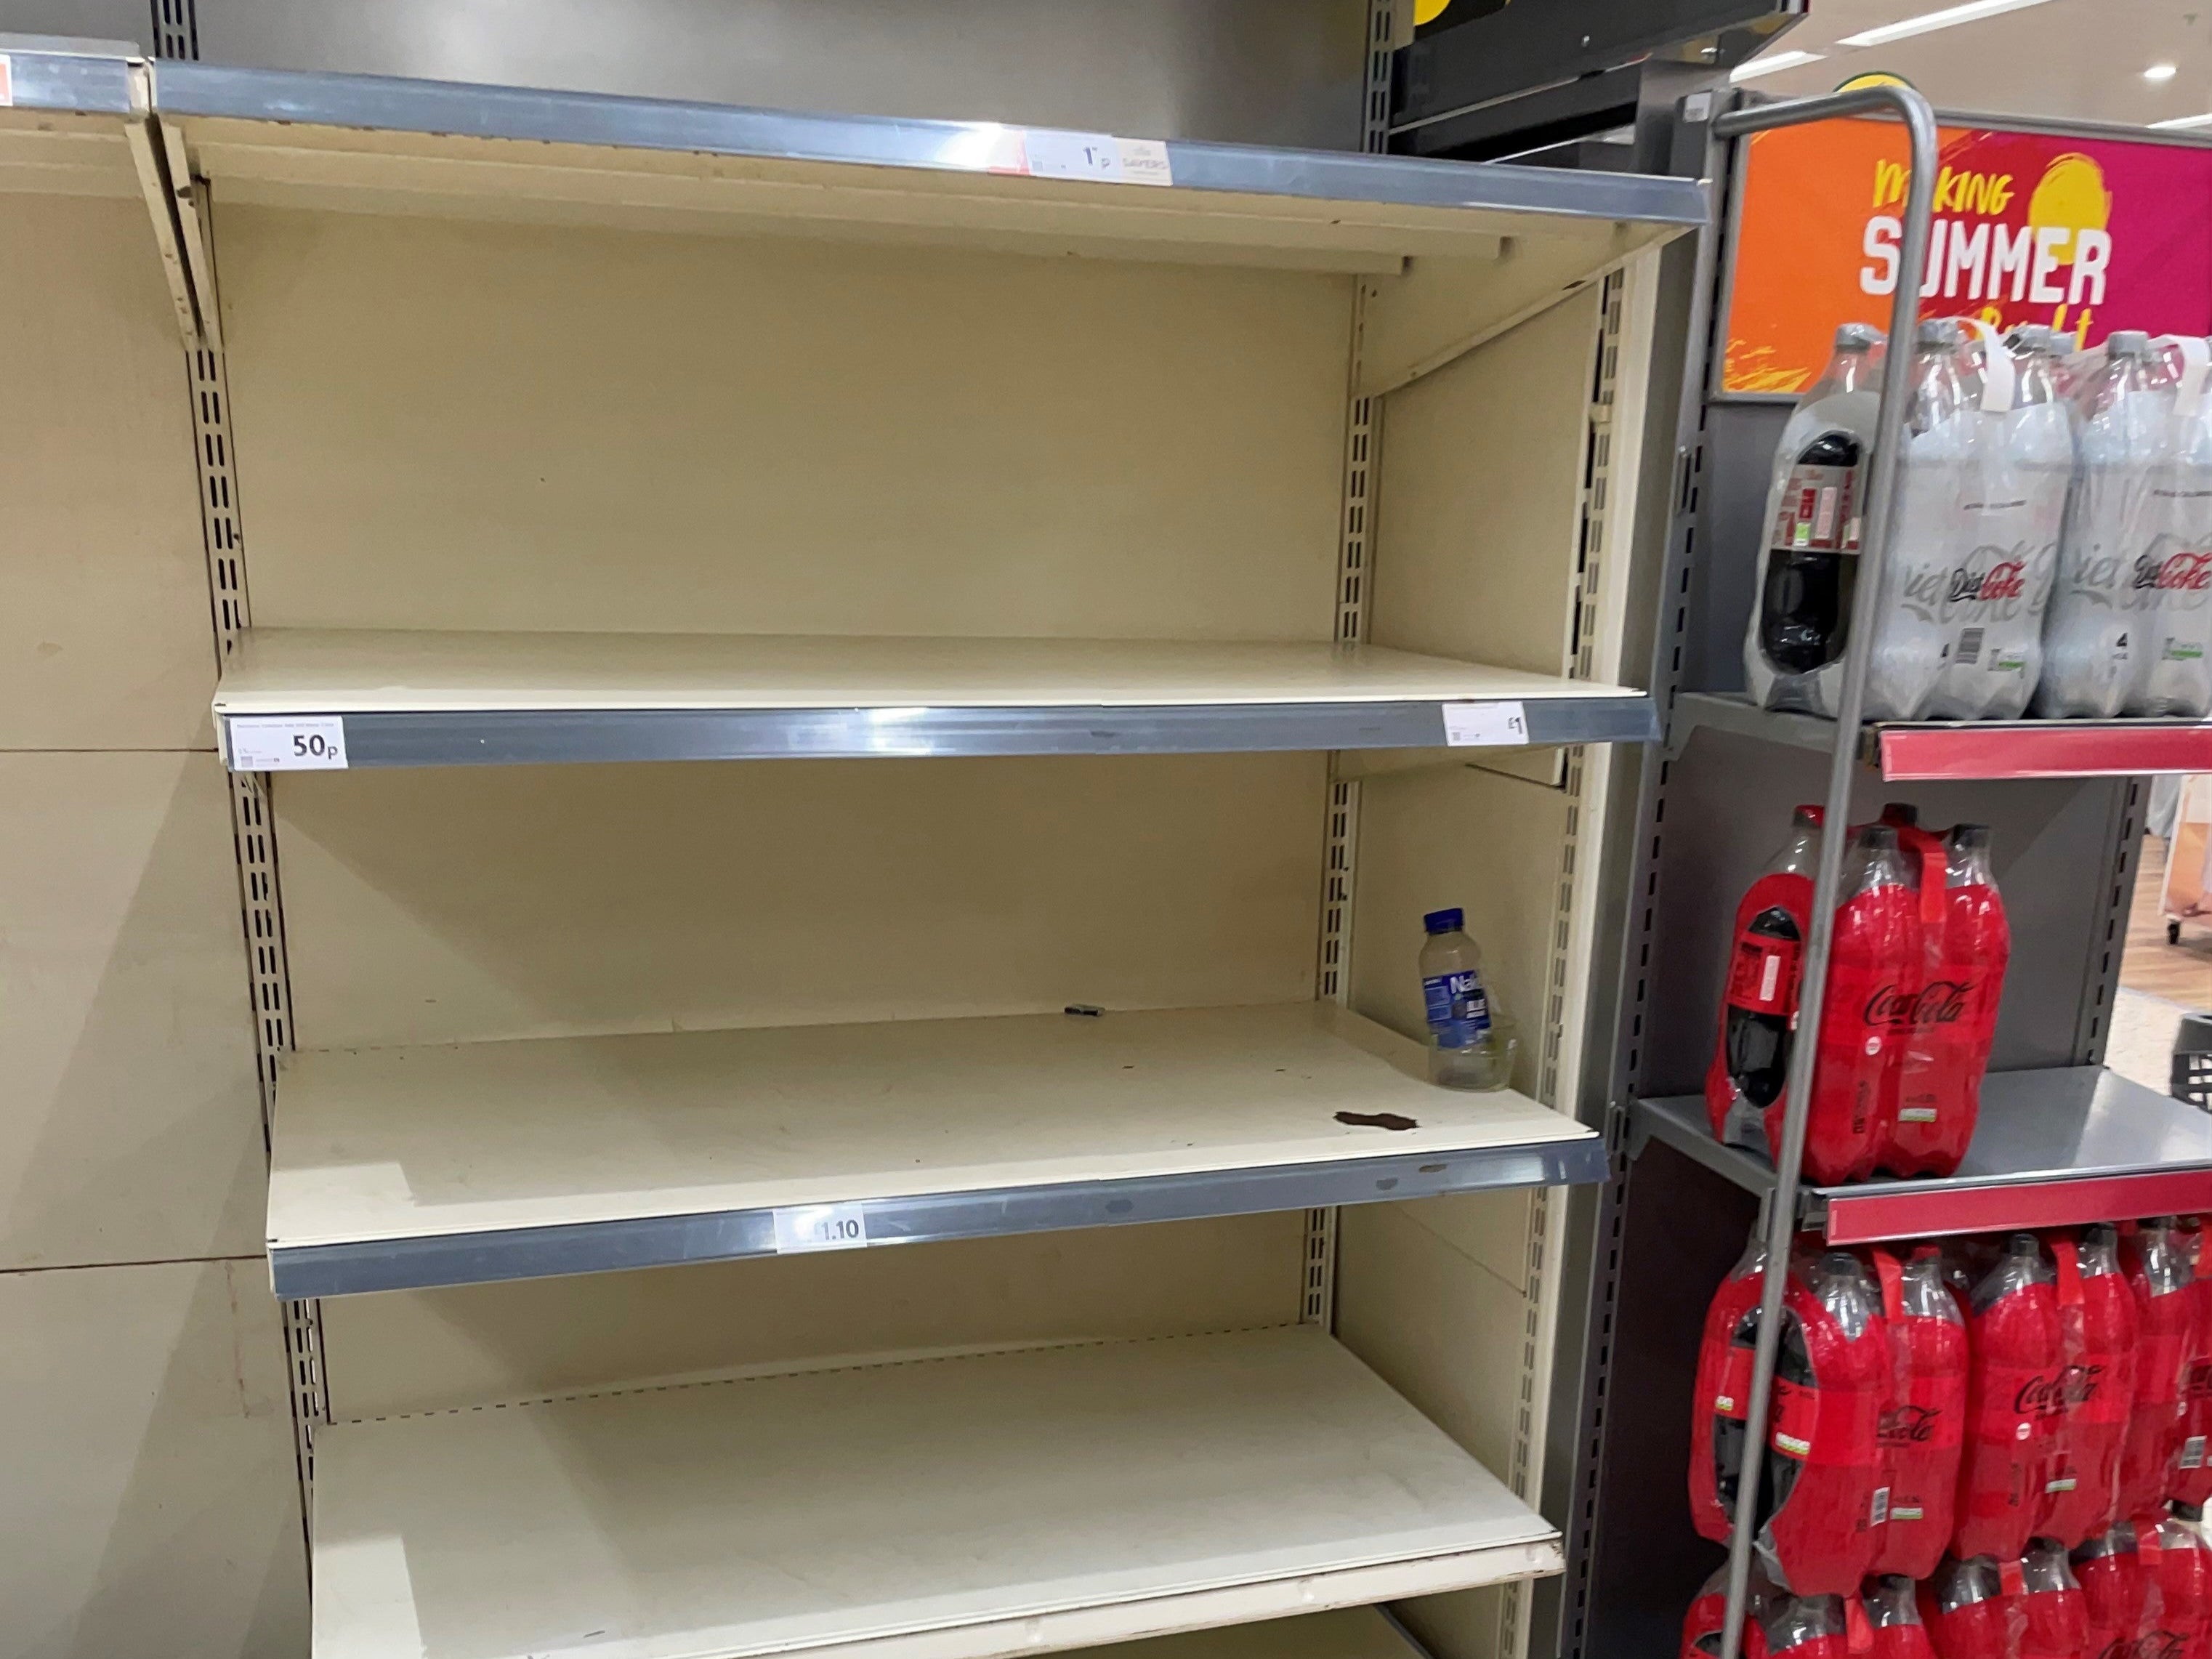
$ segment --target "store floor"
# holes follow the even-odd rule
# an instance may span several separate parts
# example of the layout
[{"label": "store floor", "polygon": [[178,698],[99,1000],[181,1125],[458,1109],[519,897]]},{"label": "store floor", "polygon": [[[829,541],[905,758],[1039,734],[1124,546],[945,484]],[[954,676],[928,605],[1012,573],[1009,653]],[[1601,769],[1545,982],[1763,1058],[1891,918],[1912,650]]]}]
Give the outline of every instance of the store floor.
[{"label": "store floor", "polygon": [[2179,1024],[2185,1012],[2212,1010],[2212,926],[2203,922],[2185,923],[2179,945],[2168,944],[2160,902],[2166,856],[2165,842],[2148,835],[2143,841],[2106,1063],[2129,1079],[2164,1091],[2171,1084],[2171,1055]]}]

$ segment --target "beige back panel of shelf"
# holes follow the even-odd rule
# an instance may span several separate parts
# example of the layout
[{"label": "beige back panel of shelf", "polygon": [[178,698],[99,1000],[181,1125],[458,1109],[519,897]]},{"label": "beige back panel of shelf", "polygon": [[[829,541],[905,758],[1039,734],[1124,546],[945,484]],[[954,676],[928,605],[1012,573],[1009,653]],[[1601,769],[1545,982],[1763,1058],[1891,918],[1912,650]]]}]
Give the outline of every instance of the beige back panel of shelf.
[{"label": "beige back panel of shelf", "polygon": [[275,793],[297,1042],[306,1048],[626,1030],[1048,1012],[1079,1001],[1111,1008],[1298,1000],[1313,994],[1324,775],[1320,756],[753,763],[302,774],[279,779]]},{"label": "beige back panel of shelf", "polygon": [[599,1390],[635,1383],[827,1365],[857,1355],[890,1356],[1062,1340],[1175,1335],[1293,1323],[1299,1315],[1304,1216],[1285,1213],[799,1255],[621,1273],[331,1299],[321,1303],[330,1408],[342,1420]]},{"label": "beige back panel of shelf", "polygon": [[0,754],[0,1056],[7,1087],[0,1117],[0,1270],[254,1253],[260,1246],[267,1170],[226,781],[214,755],[137,752]]},{"label": "beige back panel of shelf", "polygon": [[229,204],[216,218],[254,614],[260,625],[1327,639],[1332,623],[1351,288],[1347,277],[757,238],[727,239],[306,213]]},{"label": "beige back panel of shelf", "polygon": [[9,507],[0,551],[0,749],[212,749],[208,704],[216,672],[186,365],[142,199],[7,191],[21,177],[0,167],[0,353],[8,392],[0,401],[0,489]]},{"label": "beige back panel of shelf", "polygon": [[299,1659],[309,1650],[307,1565],[281,1316],[259,1260],[0,1273],[0,1402],[7,1424],[0,1495],[0,1620],[9,1659],[106,1659],[164,1655],[226,1659]]}]

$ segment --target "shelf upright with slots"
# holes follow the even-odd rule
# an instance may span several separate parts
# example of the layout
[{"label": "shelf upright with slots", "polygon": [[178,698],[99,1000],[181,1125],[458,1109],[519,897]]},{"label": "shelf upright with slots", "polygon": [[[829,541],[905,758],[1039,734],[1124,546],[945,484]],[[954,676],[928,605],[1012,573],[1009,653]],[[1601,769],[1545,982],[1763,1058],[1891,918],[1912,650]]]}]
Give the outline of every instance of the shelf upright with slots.
[{"label": "shelf upright with slots", "polygon": [[[1636,507],[1657,476],[1652,364],[1680,349],[1660,270],[1706,220],[1697,183],[1000,125],[779,112],[559,91],[20,52],[11,82],[40,122],[104,121],[153,230],[140,252],[185,344],[220,678],[191,710],[210,780],[229,788],[270,1158],[264,1242],[284,1330],[312,1561],[313,1658],[830,1656],[963,1659],[1135,1643],[1128,1659],[1242,1659],[1261,1621],[1309,1614],[1261,1646],[1328,1659],[1515,1652],[1562,1543],[1543,1500],[1569,1189],[1605,1179],[1602,998],[1638,770],[1661,719],[1632,647],[1650,574]],[[1510,1087],[1464,1094],[1428,1082],[1416,962],[1424,911],[1463,908],[1521,1041]],[[1366,81],[1382,97],[1393,27],[1376,5]]]}]

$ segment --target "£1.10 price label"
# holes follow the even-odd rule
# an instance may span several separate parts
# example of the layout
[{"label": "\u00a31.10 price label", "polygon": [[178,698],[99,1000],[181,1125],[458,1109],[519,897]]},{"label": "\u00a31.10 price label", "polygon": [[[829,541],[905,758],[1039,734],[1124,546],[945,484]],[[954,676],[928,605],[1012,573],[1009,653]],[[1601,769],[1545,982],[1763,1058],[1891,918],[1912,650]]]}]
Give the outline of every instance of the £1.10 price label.
[{"label": "\u00a31.10 price label", "polygon": [[774,1212],[775,1247],[778,1253],[863,1248],[869,1243],[864,1207],[855,1203],[778,1208]]},{"label": "\u00a31.10 price label", "polygon": [[227,723],[232,772],[252,772],[313,769],[345,769],[348,764],[343,717],[335,716],[231,718]]}]

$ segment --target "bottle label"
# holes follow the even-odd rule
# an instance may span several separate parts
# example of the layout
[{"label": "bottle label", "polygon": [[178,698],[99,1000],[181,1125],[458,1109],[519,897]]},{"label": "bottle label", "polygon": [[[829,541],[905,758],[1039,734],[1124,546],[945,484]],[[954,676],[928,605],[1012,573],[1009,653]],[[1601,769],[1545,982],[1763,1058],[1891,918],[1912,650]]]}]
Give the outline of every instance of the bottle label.
[{"label": "bottle label", "polygon": [[1962,1412],[1959,1409],[1962,1382],[1958,1378],[1916,1374],[1908,1378],[1904,1398],[1887,1406],[1881,1413],[1879,1428],[1880,1444],[1893,1451],[1942,1451],[1960,1444],[1963,1436]]},{"label": "bottle label", "polygon": [[1853,554],[1858,551],[1859,468],[1800,464],[1792,467],[1783,495],[1772,544],[1779,550]]},{"label": "bottle label", "polygon": [[1469,969],[1424,979],[1426,1019],[1439,1047],[1464,1048],[1474,1046],[1488,1034],[1492,1024],[1486,994],[1477,974]]},{"label": "bottle label", "polygon": [[2075,1391],[2083,1386],[2083,1380],[2069,1376],[2069,1367],[2027,1368],[1997,1363],[1983,1366],[1974,1430],[1977,1441],[1984,1445],[2019,1444],[2054,1434]]},{"label": "bottle label", "polygon": [[1785,1015],[1795,1006],[1802,945],[1798,942],[1747,930],[1739,934],[1725,997],[1732,1007],[1759,1014]]}]

